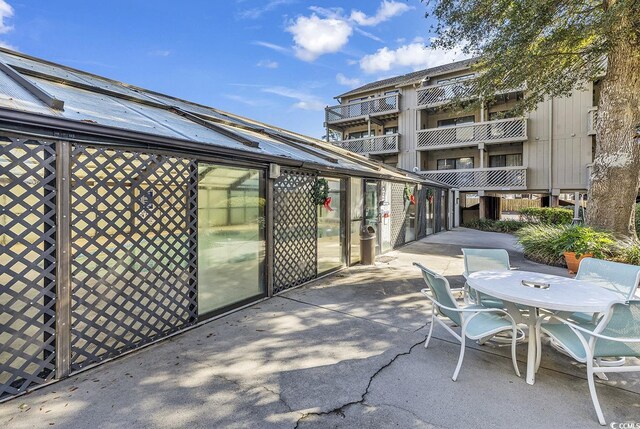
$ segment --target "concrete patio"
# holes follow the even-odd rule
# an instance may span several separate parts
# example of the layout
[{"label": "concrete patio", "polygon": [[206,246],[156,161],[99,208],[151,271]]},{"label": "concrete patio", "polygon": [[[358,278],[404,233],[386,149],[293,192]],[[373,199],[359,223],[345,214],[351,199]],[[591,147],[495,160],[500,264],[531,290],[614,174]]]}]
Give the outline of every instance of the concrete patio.
[{"label": "concrete patio", "polygon": [[[508,347],[470,345],[458,382],[451,382],[460,346],[438,325],[428,350],[421,346],[427,336],[430,307],[419,291],[425,284],[411,262],[418,261],[448,277],[453,287],[463,285],[461,247],[497,247],[509,249],[513,267],[567,276],[565,269],[539,265],[523,259],[512,236],[460,229],[432,236],[381,257],[376,267],[354,267],[237,312],[107,364],[0,405],[0,424],[10,428],[53,427],[74,428],[316,428],[541,427],[599,427],[589,395],[584,368],[546,345],[536,383],[533,387],[513,373]],[[640,421],[640,373],[610,374],[610,381],[598,383],[598,391],[607,422]],[[519,345],[520,369],[524,374],[526,345]]]}]

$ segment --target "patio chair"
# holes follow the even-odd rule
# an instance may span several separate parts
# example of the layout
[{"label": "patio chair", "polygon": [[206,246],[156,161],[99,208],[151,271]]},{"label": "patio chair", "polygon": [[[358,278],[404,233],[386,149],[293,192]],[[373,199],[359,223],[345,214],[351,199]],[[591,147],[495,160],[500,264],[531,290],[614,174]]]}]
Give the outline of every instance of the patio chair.
[{"label": "patio chair", "polygon": [[[576,324],[553,314],[545,315],[539,318],[536,325],[538,333],[543,332],[550,336],[555,342],[563,347],[567,354],[577,361],[586,364],[589,389],[600,425],[606,424],[598,399],[595,387],[594,373],[640,371],[640,365],[608,367],[594,366],[594,361],[602,358],[617,357],[640,357],[640,300],[633,300],[623,304],[619,303],[613,304],[605,315],[597,324]],[[538,344],[536,360],[536,368],[540,365],[541,355],[540,344]],[[549,323],[545,321],[555,321],[560,323]]]},{"label": "patio chair", "polygon": [[[512,361],[515,372],[519,378],[520,374],[516,359],[516,342],[519,330],[513,318],[505,310],[493,308],[486,308],[480,305],[474,305],[460,308],[451,293],[448,280],[442,276],[430,270],[418,263],[413,264],[422,271],[424,280],[428,287],[420,291],[432,302],[433,308],[431,318],[431,324],[424,348],[428,347],[433,331],[434,322],[438,322],[442,326],[461,343],[461,348],[457,366],[452,377],[452,381],[456,381],[464,358],[466,338],[477,340],[489,337],[507,331],[511,332]],[[440,319],[437,315],[449,318],[452,322],[461,327],[461,335],[458,334]]]},{"label": "patio chair", "polygon": [[[596,284],[620,294],[626,300],[634,299],[640,280],[640,266],[619,263],[593,258],[586,258],[581,261],[575,279],[585,281]],[[579,323],[595,323],[598,315],[586,313],[574,313],[567,317]]]},{"label": "patio chair", "polygon": [[[508,252],[503,249],[476,249],[462,248],[464,259],[464,271],[463,276],[467,279],[469,275],[475,272],[488,270],[491,271],[506,271],[511,270]],[[479,293],[471,288],[465,282],[464,291],[464,301],[467,303],[479,303],[486,307],[495,308],[504,308],[504,304],[500,299],[492,297],[488,295]]]}]

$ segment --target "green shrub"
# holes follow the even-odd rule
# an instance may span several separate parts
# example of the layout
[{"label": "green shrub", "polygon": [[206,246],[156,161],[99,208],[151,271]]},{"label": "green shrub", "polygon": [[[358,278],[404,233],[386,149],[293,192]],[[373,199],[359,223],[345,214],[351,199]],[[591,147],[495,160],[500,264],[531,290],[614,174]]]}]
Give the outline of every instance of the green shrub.
[{"label": "green shrub", "polygon": [[539,263],[558,266],[564,266],[564,260],[553,245],[553,242],[563,233],[567,226],[559,225],[529,224],[515,233],[519,242],[523,248],[525,257]]},{"label": "green shrub", "polygon": [[574,214],[572,210],[554,207],[531,207],[522,209],[519,212],[522,221],[532,223],[538,223],[550,225],[556,225],[571,224]]},{"label": "green shrub", "polygon": [[497,220],[499,221],[488,219],[476,219],[461,225],[464,227],[481,230],[484,231],[495,232],[512,233],[527,225],[526,223],[518,221],[512,220]]},{"label": "green shrub", "polygon": [[619,241],[614,245],[611,259],[615,261],[635,265],[640,265],[640,240],[634,239],[628,239]]},{"label": "green shrub", "polygon": [[580,225],[574,225],[570,226],[564,226],[558,236],[552,240],[551,245],[560,256],[565,252],[574,252],[577,257],[586,254],[591,254],[595,257],[601,259],[611,252],[614,244],[616,243],[613,237],[610,233],[596,230],[592,228]]}]

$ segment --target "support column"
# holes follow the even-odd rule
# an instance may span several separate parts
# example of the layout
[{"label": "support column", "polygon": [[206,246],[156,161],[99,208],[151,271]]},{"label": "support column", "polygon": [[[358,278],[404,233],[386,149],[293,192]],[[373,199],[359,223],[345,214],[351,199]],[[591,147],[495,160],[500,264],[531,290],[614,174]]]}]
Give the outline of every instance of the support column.
[{"label": "support column", "polygon": [[479,201],[479,219],[486,219],[486,199],[484,191],[478,191]]},{"label": "support column", "polygon": [[483,143],[479,143],[478,145],[480,162],[479,164],[479,168],[484,168],[485,164],[484,160],[484,156],[485,144]]},{"label": "support column", "polygon": [[57,229],[56,248],[56,336],[55,379],[67,378],[70,372],[71,346],[71,242],[70,219],[70,193],[71,171],[71,146],[69,142],[56,142],[56,162],[57,178],[56,225]]},{"label": "support column", "polygon": [[270,168],[266,183],[265,195],[266,199],[265,209],[266,223],[266,261],[267,293],[269,297],[273,297],[274,283],[274,275],[273,271],[274,263],[274,200],[274,181],[280,173],[275,174],[270,171],[274,168]]}]

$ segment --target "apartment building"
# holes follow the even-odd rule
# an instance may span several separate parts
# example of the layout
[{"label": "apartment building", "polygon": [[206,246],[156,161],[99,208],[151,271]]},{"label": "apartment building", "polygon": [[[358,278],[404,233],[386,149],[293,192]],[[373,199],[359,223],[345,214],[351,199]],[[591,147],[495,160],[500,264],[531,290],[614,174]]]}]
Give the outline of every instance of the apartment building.
[{"label": "apartment building", "polygon": [[[540,103],[536,110],[516,118],[511,111],[524,91],[520,89],[495,94],[494,100],[488,100],[475,110],[454,108],[452,101],[457,96],[463,98],[472,91],[475,75],[472,68],[472,59],[452,63],[370,83],[335,97],[340,104],[327,107],[325,113],[326,133],[342,136],[333,144],[407,170],[418,171],[427,178],[442,182],[454,188],[453,199],[458,205],[460,198],[468,196],[479,197],[479,217],[499,217],[501,197],[528,194],[538,195],[544,205],[557,205],[561,196],[587,192],[595,141],[594,124],[598,93],[597,85],[589,84],[584,90],[575,90],[568,98],[554,98]],[[454,208],[452,221],[455,226],[460,223],[460,211]]]}]

